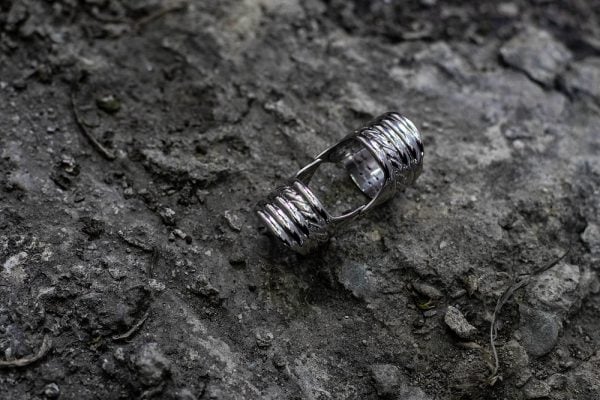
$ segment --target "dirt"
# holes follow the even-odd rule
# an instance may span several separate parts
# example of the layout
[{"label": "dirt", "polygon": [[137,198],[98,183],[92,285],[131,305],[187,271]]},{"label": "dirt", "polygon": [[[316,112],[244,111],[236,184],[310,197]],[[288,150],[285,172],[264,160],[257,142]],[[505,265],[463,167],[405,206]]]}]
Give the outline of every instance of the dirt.
[{"label": "dirt", "polygon": [[[422,1],[260,0],[226,1],[13,0],[0,5],[0,399],[521,399],[535,398],[596,400],[600,398],[600,156],[600,5],[593,1],[558,2],[538,0],[506,2]],[[305,257],[284,250],[260,226],[254,212],[257,201],[322,150],[377,115],[392,109],[403,113],[420,128],[425,144],[425,167],[417,184],[348,228],[316,253]],[[353,189],[327,172],[315,184],[328,189],[329,202],[343,201]],[[489,337],[492,320],[496,321],[496,361]],[[449,306],[453,317],[449,326],[443,319]],[[498,302],[505,293],[503,306],[493,315]]]}]

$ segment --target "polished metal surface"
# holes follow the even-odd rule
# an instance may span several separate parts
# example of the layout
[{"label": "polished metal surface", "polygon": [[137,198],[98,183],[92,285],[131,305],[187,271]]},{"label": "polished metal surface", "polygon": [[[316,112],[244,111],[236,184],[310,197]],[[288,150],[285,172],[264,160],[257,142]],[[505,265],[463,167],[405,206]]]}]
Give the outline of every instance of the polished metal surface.
[{"label": "polished metal surface", "polygon": [[[267,199],[259,204],[258,215],[270,231],[289,248],[301,253],[309,252],[321,243],[326,241],[342,226],[364,214],[373,207],[391,198],[399,191],[414,183],[422,171],[424,150],[419,132],[411,121],[397,113],[391,112],[380,116],[362,128],[353,132],[336,144],[317,156],[313,161],[303,168],[285,185],[276,189]],[[321,164],[326,162],[342,164],[360,191],[371,200],[353,210],[342,215],[335,216],[329,213],[309,187],[310,180]]]}]

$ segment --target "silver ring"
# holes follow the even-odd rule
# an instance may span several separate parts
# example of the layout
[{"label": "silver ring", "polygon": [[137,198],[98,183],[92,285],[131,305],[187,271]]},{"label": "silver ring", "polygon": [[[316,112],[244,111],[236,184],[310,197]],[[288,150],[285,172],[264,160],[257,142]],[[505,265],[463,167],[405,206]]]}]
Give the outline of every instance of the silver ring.
[{"label": "silver ring", "polygon": [[[259,203],[258,215],[267,228],[286,246],[302,254],[306,254],[322,243],[327,241],[337,230],[393,196],[415,182],[422,170],[424,150],[419,131],[410,120],[395,112],[389,112],[378,117],[362,128],[353,132],[334,145],[317,156],[284,185],[272,192],[265,201]],[[354,183],[370,200],[350,212],[337,216],[330,214],[308,186],[310,181],[321,163],[339,163],[345,168]]]}]

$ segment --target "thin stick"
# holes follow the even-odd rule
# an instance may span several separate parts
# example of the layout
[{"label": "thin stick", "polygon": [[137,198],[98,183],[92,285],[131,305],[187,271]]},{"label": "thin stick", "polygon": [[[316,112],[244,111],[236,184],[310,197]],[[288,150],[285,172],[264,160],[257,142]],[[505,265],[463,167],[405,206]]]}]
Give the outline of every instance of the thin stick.
[{"label": "thin stick", "polygon": [[20,358],[20,359],[9,361],[0,361],[0,368],[18,368],[27,366],[36,362],[44,357],[51,348],[52,344],[50,337],[46,334],[43,339],[41,347],[35,355],[31,357]]},{"label": "thin stick", "polygon": [[116,335],[112,337],[113,342],[114,341],[119,341],[126,340],[130,337],[141,328],[141,327],[147,319],[150,313],[146,312],[139,321],[134,324],[128,331],[120,335]]},{"label": "thin stick", "polygon": [[494,365],[490,379],[490,381],[496,377],[499,370],[499,360],[495,344],[495,340],[497,336],[496,319],[502,308],[506,303],[518,289],[524,286],[529,282],[529,278],[525,278],[521,280],[516,282],[509,286],[498,300],[493,314],[492,319],[490,326],[490,345],[494,359]]},{"label": "thin stick", "polygon": [[134,25],[134,29],[137,31],[141,30],[144,26],[164,16],[169,13],[179,11],[183,9],[188,6],[188,3],[184,1],[174,4],[166,5],[161,9],[154,13],[144,17],[138,20]]},{"label": "thin stick", "polygon": [[92,135],[88,131],[85,125],[78,112],[78,109],[75,100],[75,90],[71,90],[71,104],[74,117],[76,124],[81,132],[89,141],[96,150],[105,158],[110,161],[115,160],[116,156],[112,152],[106,148]]}]

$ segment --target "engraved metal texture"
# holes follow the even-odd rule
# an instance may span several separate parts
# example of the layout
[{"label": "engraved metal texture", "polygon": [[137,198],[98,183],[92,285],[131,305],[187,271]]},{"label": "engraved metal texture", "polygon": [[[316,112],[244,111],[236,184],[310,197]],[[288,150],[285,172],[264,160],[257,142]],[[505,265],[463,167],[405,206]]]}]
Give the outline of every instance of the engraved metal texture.
[{"label": "engraved metal texture", "polygon": [[[272,192],[265,201],[259,203],[258,215],[267,228],[286,246],[300,253],[306,254],[322,243],[327,241],[340,227],[354,220],[375,206],[385,201],[415,182],[422,170],[424,150],[419,131],[409,119],[395,112],[389,112],[378,117],[365,126],[349,134],[339,142],[317,156],[284,185]],[[368,201],[355,209],[342,215],[335,216],[328,212],[309,186],[310,181],[319,165],[325,162],[341,164],[360,191],[366,195]]]}]

